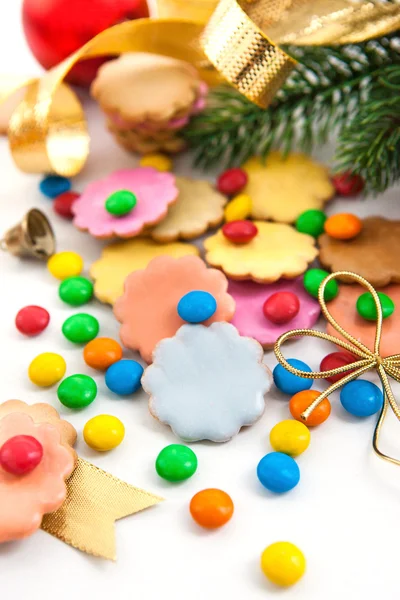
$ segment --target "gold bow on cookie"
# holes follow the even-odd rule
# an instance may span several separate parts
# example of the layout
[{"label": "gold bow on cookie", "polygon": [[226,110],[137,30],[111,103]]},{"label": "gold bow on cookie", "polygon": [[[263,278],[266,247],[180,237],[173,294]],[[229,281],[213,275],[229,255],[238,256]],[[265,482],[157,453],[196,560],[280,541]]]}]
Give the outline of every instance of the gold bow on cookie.
[{"label": "gold bow on cookie", "polygon": [[[351,371],[341,379],[333,384],[318,396],[302,414],[301,418],[305,421],[317,406],[333,392],[352,380],[372,369],[376,370],[382,383],[384,395],[384,401],[373,436],[373,449],[382,458],[400,466],[400,460],[388,456],[381,452],[378,447],[379,435],[389,404],[398,420],[400,420],[400,409],[395,399],[390,385],[388,375],[400,383],[400,353],[384,358],[380,355],[380,344],[382,333],[382,310],[378,294],[371,284],[361,276],[351,272],[341,271],[330,274],[324,279],[319,287],[318,298],[323,314],[331,325],[348,341],[344,341],[334,336],[316,330],[302,329],[292,330],[280,336],[274,345],[274,351],[279,363],[291,373],[300,377],[311,379],[322,379]],[[343,329],[332,316],[329,312],[325,302],[324,295],[325,289],[329,282],[341,277],[345,277],[359,283],[369,291],[373,298],[377,313],[375,338],[373,351],[368,348]],[[347,365],[326,371],[308,372],[297,369],[290,365],[284,357],[281,351],[282,344],[289,339],[302,336],[315,337],[329,341],[343,348],[360,359]]]}]

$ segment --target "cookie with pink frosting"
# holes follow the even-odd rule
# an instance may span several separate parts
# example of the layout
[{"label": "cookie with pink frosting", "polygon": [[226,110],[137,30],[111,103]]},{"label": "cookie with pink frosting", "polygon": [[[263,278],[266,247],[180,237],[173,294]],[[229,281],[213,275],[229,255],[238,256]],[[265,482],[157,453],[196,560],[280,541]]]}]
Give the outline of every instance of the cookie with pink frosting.
[{"label": "cookie with pink frosting", "polygon": [[[129,238],[139,235],[146,228],[160,222],[167,214],[169,206],[177,200],[178,194],[174,175],[165,172],[161,172],[151,167],[139,167],[137,168],[120,170],[116,171],[104,178],[89,184],[80,197],[73,205],[74,224],[79,230],[87,231],[96,238],[110,238],[114,237]],[[118,192],[130,192],[136,198],[136,204],[126,213],[118,216],[110,212],[106,205],[107,201]]]},{"label": "cookie with pink frosting", "polygon": [[[250,281],[229,281],[228,293],[234,298],[236,305],[235,313],[231,322],[235,325],[241,335],[254,338],[265,348],[272,347],[280,335],[292,329],[312,328],[320,316],[320,309],[318,301],[307,294],[303,286],[302,277],[291,280],[283,280],[270,284],[260,284]],[[293,307],[291,312],[284,307],[288,304]]]}]

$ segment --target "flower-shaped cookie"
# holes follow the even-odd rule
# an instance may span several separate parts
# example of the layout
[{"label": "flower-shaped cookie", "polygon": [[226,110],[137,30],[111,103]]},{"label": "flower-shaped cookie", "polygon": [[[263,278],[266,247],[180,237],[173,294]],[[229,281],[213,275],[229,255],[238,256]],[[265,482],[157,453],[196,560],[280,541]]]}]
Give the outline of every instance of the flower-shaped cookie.
[{"label": "flower-shaped cookie", "polygon": [[286,223],[293,223],[302,212],[311,209],[322,209],[325,202],[332,198],[334,194],[334,188],[329,178],[329,173],[327,168],[315,162],[309,157],[303,154],[292,153],[285,160],[279,152],[271,152],[264,163],[262,159],[254,156],[241,167],[248,173],[248,183],[245,190],[252,200],[252,217],[256,219],[266,219]]},{"label": "flower-shaped cookie", "polygon": [[62,444],[59,430],[49,423],[37,423],[27,414],[23,412],[12,412],[0,418],[0,447],[16,436],[30,436],[36,439],[42,446],[43,454],[41,461],[33,470],[23,475],[12,474],[0,466],[0,543],[29,536],[40,527],[43,516],[58,509],[66,498],[66,489],[65,480],[72,472],[74,468],[74,458],[71,452]]},{"label": "flower-shaped cookie", "polygon": [[[159,171],[151,167],[139,167],[135,168],[116,171],[105,178],[94,182],[89,185],[73,205],[72,210],[75,216],[73,221],[76,228],[87,231],[96,238],[109,238],[115,236],[129,238],[138,235],[144,228],[159,222],[166,216],[169,206],[177,199],[178,190],[175,184],[175,178],[172,174]],[[107,211],[105,205],[107,199],[113,194],[120,191],[130,191],[136,196],[137,203],[129,213],[123,216],[116,216]]]},{"label": "flower-shaped cookie", "polygon": [[143,388],[150,396],[149,406],[151,414],[162,423],[168,424],[176,435],[186,442],[209,440],[215,442],[225,442],[237,434],[242,427],[252,425],[263,413],[265,406],[264,395],[269,391],[271,384],[271,375],[268,368],[262,364],[263,350],[255,340],[240,336],[235,327],[227,323],[214,323],[208,328],[201,325],[183,325],[173,338],[162,340],[155,349],[153,365],[147,368],[142,379]]},{"label": "flower-shaped cookie", "polygon": [[[304,289],[302,277],[291,280],[281,280],[274,284],[260,284],[250,281],[230,281],[228,291],[235,300],[236,308],[232,323],[238,330],[241,335],[254,338],[265,348],[273,346],[279,336],[292,329],[304,329],[313,327],[317,321],[320,314],[320,306],[317,300],[311,297]],[[300,303],[299,313],[285,324],[276,324],[264,316],[263,307],[266,300],[274,294],[280,292],[290,292],[296,295]]]},{"label": "flower-shaped cookie", "polygon": [[363,227],[360,233],[355,238],[345,241],[332,238],[325,234],[321,235],[318,240],[320,247],[320,261],[324,267],[334,271],[340,271],[345,270],[354,272],[362,276],[375,287],[384,286],[392,282],[400,283],[400,263],[399,259],[400,249],[400,221],[393,221],[380,217],[368,217],[363,220]]},{"label": "flower-shaped cookie", "polygon": [[131,273],[126,279],[124,293],[114,304],[114,312],[117,319],[122,323],[120,334],[123,344],[130,349],[139,351],[143,359],[149,364],[152,360],[152,353],[157,343],[165,338],[174,336],[176,332],[185,322],[178,316],[177,307],[179,300],[190,291],[200,290],[208,292],[213,295],[217,303],[217,309],[211,318],[204,323],[208,325],[215,321],[230,321],[234,313],[235,305],[233,300],[227,292],[228,282],[223,273],[214,269],[208,269],[200,258],[191,256],[175,259],[168,256],[162,256],[152,260],[144,270]]},{"label": "flower-shaped cookie", "polygon": [[95,280],[94,293],[98,300],[105,303],[114,304],[115,300],[123,294],[124,282],[127,276],[134,271],[146,268],[150,261],[157,256],[167,255],[177,259],[187,255],[198,255],[199,251],[196,246],[184,243],[159,244],[150,239],[142,239],[135,239],[114,243],[104,248],[100,259],[93,263],[90,269],[90,275]]},{"label": "flower-shaped cookie", "polygon": [[151,231],[152,238],[160,242],[169,242],[178,239],[191,239],[199,236],[206,232],[208,228],[216,226],[222,222],[224,214],[223,209],[226,203],[226,198],[214,189],[209,182],[201,180],[196,180],[178,177],[176,183],[179,191],[178,200],[169,210],[168,214],[164,220]]},{"label": "flower-shaped cookie", "polygon": [[[365,288],[357,284],[339,286],[339,293],[334,299],[329,302],[329,311],[335,320],[349,333],[373,351],[376,328],[376,322],[366,320],[359,315],[356,308],[356,303],[359,297],[366,292]],[[381,291],[392,299],[395,305],[395,309],[392,315],[383,320],[381,341],[380,348],[380,354],[384,357],[399,353],[400,347],[399,341],[400,337],[400,285],[392,284],[376,291]],[[328,334],[344,339],[328,322],[326,330]]]},{"label": "flower-shaped cookie", "polygon": [[274,282],[281,278],[293,278],[303,273],[318,254],[314,240],[311,236],[299,232],[289,225],[265,222],[254,222],[259,232],[250,242],[243,244],[235,244],[228,240],[220,230],[214,235],[205,240],[204,245],[206,252],[205,259],[210,265],[221,268],[228,277],[232,279],[242,280],[251,279],[260,283],[267,283]]}]

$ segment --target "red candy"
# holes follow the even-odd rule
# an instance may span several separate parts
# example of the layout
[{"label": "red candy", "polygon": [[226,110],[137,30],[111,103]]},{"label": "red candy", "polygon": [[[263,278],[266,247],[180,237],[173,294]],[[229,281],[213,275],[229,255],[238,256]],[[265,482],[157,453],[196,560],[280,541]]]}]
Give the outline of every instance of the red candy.
[{"label": "red candy", "polygon": [[247,173],[243,170],[239,168],[234,168],[224,171],[219,177],[217,183],[217,187],[220,192],[228,196],[233,196],[237,194],[243,190],[247,183],[248,179]]},{"label": "red candy", "polygon": [[72,219],[74,216],[72,212],[72,206],[77,199],[79,198],[80,194],[72,191],[68,191],[63,193],[56,197],[53,203],[53,208],[56,213],[62,217],[68,219]]},{"label": "red candy", "polygon": [[29,473],[38,466],[42,459],[43,455],[43,448],[40,442],[34,437],[27,435],[17,435],[7,440],[0,449],[0,464],[3,469],[9,473],[16,475],[23,475]]},{"label": "red candy", "polygon": [[238,220],[226,223],[222,228],[222,232],[225,237],[230,241],[235,244],[245,244],[252,240],[257,234],[258,230],[256,226],[251,221],[243,220]]},{"label": "red candy", "polygon": [[42,332],[47,327],[50,320],[50,316],[47,310],[39,306],[30,305],[23,308],[16,315],[15,323],[18,330],[23,334],[29,336],[34,336]]},{"label": "red candy", "polygon": [[363,190],[364,186],[364,181],[362,177],[358,175],[354,174],[350,172],[345,172],[332,176],[332,183],[334,186],[337,194],[341,196],[351,196],[355,195],[359,193]]},{"label": "red candy", "polygon": [[[351,364],[358,359],[349,353],[345,352],[334,352],[324,357],[320,365],[320,371],[326,371],[347,365]],[[333,383],[337,382],[345,376],[354,370],[350,370],[343,373],[335,375],[325,378],[328,382]]]},{"label": "red candy", "polygon": [[298,314],[300,307],[298,296],[291,292],[276,292],[269,297],[265,302],[263,306],[263,310],[264,316],[274,324],[284,324],[289,322]]}]

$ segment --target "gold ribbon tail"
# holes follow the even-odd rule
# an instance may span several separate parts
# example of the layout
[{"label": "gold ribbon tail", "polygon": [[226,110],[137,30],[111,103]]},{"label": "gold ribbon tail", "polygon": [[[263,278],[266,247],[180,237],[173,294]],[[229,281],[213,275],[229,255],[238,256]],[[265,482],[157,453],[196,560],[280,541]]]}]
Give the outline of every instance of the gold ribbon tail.
[{"label": "gold ribbon tail", "polygon": [[67,482],[67,497],[62,506],[56,512],[45,515],[42,522],[41,528],[52,535],[72,546],[82,551],[95,556],[112,560],[116,560],[115,527],[115,521],[143,510],[162,501],[163,499],[133,486],[119,479],[88,462],[78,457],[77,466]]}]

